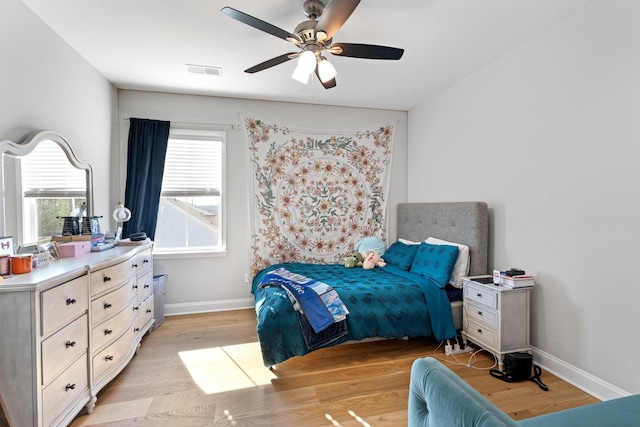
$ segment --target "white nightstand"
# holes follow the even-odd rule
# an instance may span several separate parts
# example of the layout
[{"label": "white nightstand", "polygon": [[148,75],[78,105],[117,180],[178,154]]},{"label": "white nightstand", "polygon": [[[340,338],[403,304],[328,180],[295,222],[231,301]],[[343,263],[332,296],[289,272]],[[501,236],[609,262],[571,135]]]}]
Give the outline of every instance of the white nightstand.
[{"label": "white nightstand", "polygon": [[476,276],[463,279],[464,286],[463,313],[463,329],[461,333],[465,344],[470,341],[491,352],[498,358],[500,371],[504,371],[504,355],[513,352],[530,352],[530,295],[531,287],[513,289],[492,284],[484,284],[473,281],[473,277],[492,277],[490,276]]}]

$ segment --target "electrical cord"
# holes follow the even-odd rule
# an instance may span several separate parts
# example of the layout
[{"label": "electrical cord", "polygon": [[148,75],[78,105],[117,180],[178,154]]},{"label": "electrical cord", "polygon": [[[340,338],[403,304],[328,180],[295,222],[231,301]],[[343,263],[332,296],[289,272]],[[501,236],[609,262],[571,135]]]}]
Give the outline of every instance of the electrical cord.
[{"label": "electrical cord", "polygon": [[[432,355],[434,358],[446,364],[457,366],[462,366],[478,370],[490,370],[494,368],[498,365],[498,359],[493,353],[489,352],[483,348],[479,348],[473,351],[469,354],[469,358],[467,362],[463,362],[458,359],[455,354],[449,357],[453,357],[454,361],[440,357],[437,352],[441,348],[445,342],[445,340],[441,340],[438,346],[433,350]],[[477,354],[483,352],[483,351],[489,353],[493,358],[493,364],[488,367],[480,367],[472,366],[478,362]],[[446,341],[449,346],[450,340],[446,340]],[[456,341],[457,343],[457,336]]]}]

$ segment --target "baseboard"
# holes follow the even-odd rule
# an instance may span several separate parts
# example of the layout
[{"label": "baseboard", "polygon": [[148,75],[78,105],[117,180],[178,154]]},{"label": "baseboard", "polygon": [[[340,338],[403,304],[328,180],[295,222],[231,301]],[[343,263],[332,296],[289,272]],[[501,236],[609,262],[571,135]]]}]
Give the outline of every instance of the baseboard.
[{"label": "baseboard", "polygon": [[631,395],[631,394],[607,382],[560,359],[535,347],[532,347],[533,356],[536,364],[551,373],[597,398],[604,401]]},{"label": "baseboard", "polygon": [[165,304],[164,309],[164,315],[167,316],[202,313],[210,312],[225,311],[241,309],[254,308],[255,303],[253,298],[247,298],[245,299],[237,299],[217,301],[212,301],[188,303],[169,304]]}]

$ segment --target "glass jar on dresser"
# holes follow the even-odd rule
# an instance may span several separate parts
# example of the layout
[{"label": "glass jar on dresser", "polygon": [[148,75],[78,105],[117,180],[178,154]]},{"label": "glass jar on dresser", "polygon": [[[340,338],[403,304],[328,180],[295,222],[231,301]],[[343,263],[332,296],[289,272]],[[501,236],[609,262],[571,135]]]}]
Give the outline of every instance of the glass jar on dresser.
[{"label": "glass jar on dresser", "polygon": [[67,425],[85,405],[89,413],[93,410],[99,390],[121,372],[135,354],[144,335],[153,326],[153,303],[152,286],[145,287],[146,282],[152,283],[152,243],[137,246],[119,246],[109,250],[53,261],[26,274],[15,275],[0,282],[0,396],[10,425],[23,426]]}]

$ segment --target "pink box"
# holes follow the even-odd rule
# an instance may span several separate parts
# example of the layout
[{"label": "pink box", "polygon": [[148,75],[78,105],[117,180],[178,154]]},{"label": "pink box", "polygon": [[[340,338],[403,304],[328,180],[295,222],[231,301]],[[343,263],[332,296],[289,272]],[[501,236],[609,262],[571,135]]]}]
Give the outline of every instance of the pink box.
[{"label": "pink box", "polygon": [[91,251],[91,241],[83,241],[81,242],[74,242],[58,243],[58,249],[61,257],[65,258],[74,257],[90,253]]}]

